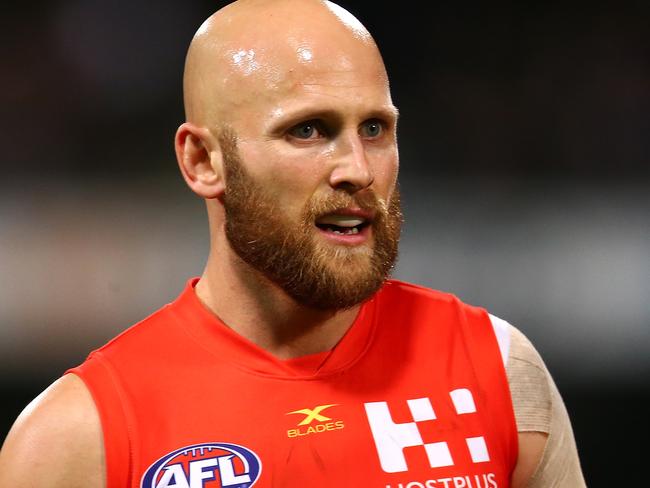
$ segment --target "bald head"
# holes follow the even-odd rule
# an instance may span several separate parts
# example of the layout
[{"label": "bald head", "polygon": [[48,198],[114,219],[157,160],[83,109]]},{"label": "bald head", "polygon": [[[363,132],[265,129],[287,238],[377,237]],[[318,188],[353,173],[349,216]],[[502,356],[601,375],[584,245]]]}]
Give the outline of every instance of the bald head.
[{"label": "bald head", "polygon": [[187,121],[211,128],[216,128],[224,124],[230,125],[244,108],[270,100],[279,91],[286,91],[296,84],[320,83],[329,74],[332,83],[345,82],[345,74],[352,71],[365,70],[381,82],[388,83],[381,56],[370,34],[356,18],[338,5],[322,0],[239,0],[216,12],[204,22],[194,36],[187,55],[184,77],[184,100]]}]

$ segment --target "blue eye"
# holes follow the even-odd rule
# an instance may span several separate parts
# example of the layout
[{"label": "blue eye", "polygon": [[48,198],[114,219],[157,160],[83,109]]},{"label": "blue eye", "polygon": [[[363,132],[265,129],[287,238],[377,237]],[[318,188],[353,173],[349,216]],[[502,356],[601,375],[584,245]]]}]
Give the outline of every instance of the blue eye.
[{"label": "blue eye", "polygon": [[320,133],[314,122],[307,122],[296,126],[292,128],[289,132],[290,135],[296,138],[301,139],[311,139],[320,136]]},{"label": "blue eye", "polygon": [[371,120],[364,123],[361,128],[360,132],[363,137],[375,138],[379,136],[383,133],[383,126],[380,122],[375,120]]}]

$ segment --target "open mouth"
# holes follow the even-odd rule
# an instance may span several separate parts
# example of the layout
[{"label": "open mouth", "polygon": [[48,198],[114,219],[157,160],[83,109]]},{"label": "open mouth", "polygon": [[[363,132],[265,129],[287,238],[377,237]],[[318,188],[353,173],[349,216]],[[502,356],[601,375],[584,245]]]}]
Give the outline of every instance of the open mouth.
[{"label": "open mouth", "polygon": [[320,229],[326,232],[330,232],[339,235],[353,235],[358,234],[371,224],[370,220],[356,216],[331,214],[320,218],[316,222],[316,226]]}]

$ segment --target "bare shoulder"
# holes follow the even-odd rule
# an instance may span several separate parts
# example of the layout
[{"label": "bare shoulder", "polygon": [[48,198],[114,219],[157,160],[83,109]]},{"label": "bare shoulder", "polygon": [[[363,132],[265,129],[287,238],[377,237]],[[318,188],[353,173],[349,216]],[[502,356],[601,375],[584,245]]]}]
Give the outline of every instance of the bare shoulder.
[{"label": "bare shoulder", "polygon": [[0,486],[54,488],[104,488],[105,472],[101,423],[93,400],[82,380],[73,374],[68,374],[56,381],[28,405],[17,419],[7,437],[0,453]]},{"label": "bare shoulder", "polygon": [[562,398],[542,358],[529,339],[521,331],[510,325],[510,346],[506,364],[506,368],[517,425],[519,444],[519,456],[512,478],[512,487],[540,488],[551,486],[559,488],[579,488],[585,486],[570,420]]}]

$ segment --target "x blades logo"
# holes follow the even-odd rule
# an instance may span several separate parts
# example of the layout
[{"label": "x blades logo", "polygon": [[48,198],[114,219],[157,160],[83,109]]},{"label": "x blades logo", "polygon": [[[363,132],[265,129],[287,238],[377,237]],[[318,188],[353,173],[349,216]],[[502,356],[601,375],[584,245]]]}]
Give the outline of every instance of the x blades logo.
[{"label": "x blades logo", "polygon": [[287,413],[287,415],[294,414],[302,414],[306,416],[298,425],[300,426],[309,424],[315,420],[322,422],[326,422],[332,419],[320,414],[324,410],[333,406],[337,406],[337,404],[330,404],[328,405],[324,405],[318,406],[313,409],[307,409],[307,408]]},{"label": "x blades logo", "polygon": [[[304,436],[342,429],[346,426],[341,420],[332,421],[332,418],[321,414],[324,410],[339,405],[337,404],[319,405],[312,409],[307,408],[289,412],[285,415],[300,414],[306,417],[297,424],[298,428],[287,430],[287,436],[291,438]],[[309,425],[316,421],[316,425]]]}]

